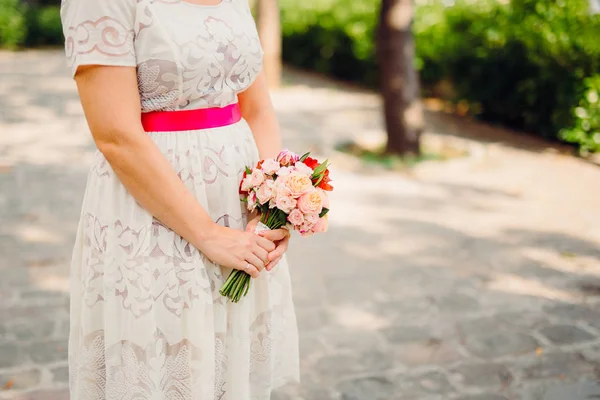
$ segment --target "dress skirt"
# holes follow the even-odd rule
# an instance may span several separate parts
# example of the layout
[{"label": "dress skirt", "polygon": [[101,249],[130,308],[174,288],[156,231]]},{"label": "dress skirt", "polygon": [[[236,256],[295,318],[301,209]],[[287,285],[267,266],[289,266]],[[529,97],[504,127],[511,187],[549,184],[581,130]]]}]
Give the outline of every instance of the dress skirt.
[{"label": "dress skirt", "polygon": [[[288,381],[298,379],[298,337],[287,262],[285,258],[275,269],[253,280],[249,294],[237,304],[230,302],[218,293],[231,270],[212,263],[184,239],[155,219],[128,192],[99,151],[89,174],[71,267],[71,326],[69,346],[71,400],[268,400],[272,390]],[[258,160],[258,152],[248,124],[242,120],[236,124],[219,128],[193,131],[148,133],[168,159],[183,183],[217,224],[242,230],[247,222],[247,213],[237,193],[245,166],[254,166]]]}]

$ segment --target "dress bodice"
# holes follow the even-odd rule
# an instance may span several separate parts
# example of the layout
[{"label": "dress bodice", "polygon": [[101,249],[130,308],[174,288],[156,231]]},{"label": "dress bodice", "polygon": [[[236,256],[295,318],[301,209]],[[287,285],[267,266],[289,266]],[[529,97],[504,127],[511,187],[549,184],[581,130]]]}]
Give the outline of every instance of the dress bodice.
[{"label": "dress bodice", "polygon": [[142,111],[170,110],[220,107],[237,102],[237,94],[247,89],[256,78],[262,66],[262,51],[255,25],[246,0],[224,0],[216,6],[205,6],[178,0],[63,0],[61,12],[66,40],[66,53],[74,74],[80,65],[90,64],[136,66]]}]

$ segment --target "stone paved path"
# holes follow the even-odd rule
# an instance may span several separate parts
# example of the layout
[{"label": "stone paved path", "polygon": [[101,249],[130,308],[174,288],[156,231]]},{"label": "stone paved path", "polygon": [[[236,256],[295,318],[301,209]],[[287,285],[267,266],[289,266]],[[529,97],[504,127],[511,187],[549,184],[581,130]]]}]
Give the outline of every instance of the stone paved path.
[{"label": "stone paved path", "polygon": [[[385,173],[370,168],[363,172],[357,163],[332,151],[333,145],[348,138],[376,144],[382,137],[377,96],[296,74],[287,75],[289,85],[274,95],[289,148],[310,149],[334,157],[336,184],[330,234],[296,241],[290,251],[301,339],[303,385],[284,388],[273,400],[579,400],[600,398],[600,207],[600,168],[550,150],[534,140],[515,139],[515,135],[429,111],[427,142],[433,146],[449,143],[469,149],[471,156],[444,163],[424,163],[409,174]],[[68,331],[67,282],[69,257],[92,148],[73,85],[59,52],[13,53],[0,53],[0,399],[37,400],[67,400],[66,340]]]}]

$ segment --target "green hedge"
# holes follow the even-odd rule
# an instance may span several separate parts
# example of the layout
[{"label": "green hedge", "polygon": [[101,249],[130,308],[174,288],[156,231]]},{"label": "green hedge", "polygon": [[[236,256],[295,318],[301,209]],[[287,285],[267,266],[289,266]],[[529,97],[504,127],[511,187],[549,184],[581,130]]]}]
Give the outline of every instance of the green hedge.
[{"label": "green hedge", "polygon": [[60,5],[28,5],[24,4],[19,0],[0,0],[0,48],[7,48],[12,49],[24,46],[61,45],[64,41],[61,25],[60,16]]},{"label": "green hedge", "polygon": [[[426,91],[442,81],[451,82],[455,101],[466,100],[481,118],[550,137],[577,143],[583,152],[600,151],[600,126],[596,104],[588,99],[598,86],[600,67],[600,15],[590,15],[587,0],[513,0],[505,6],[494,0],[458,0],[454,6],[444,6],[443,0],[419,1],[414,26],[417,56],[415,61]],[[316,0],[307,5],[293,0],[281,0],[284,42],[284,58],[287,62],[372,86],[376,83],[377,70],[374,53],[374,33],[380,0]],[[584,119],[582,109],[589,118]]]},{"label": "green hedge", "polygon": [[0,47],[13,48],[17,47],[25,41],[27,32],[27,25],[23,8],[18,0],[0,0]]}]

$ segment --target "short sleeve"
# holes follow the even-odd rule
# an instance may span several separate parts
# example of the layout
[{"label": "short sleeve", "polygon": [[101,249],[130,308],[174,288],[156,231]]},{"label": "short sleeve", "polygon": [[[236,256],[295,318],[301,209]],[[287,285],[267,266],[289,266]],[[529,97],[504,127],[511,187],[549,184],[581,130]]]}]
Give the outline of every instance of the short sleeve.
[{"label": "short sleeve", "polygon": [[61,17],[65,39],[65,49],[68,63],[71,67],[74,76],[79,66],[86,65],[136,66],[136,59],[134,46],[136,9],[136,0],[63,0],[61,6]]}]

